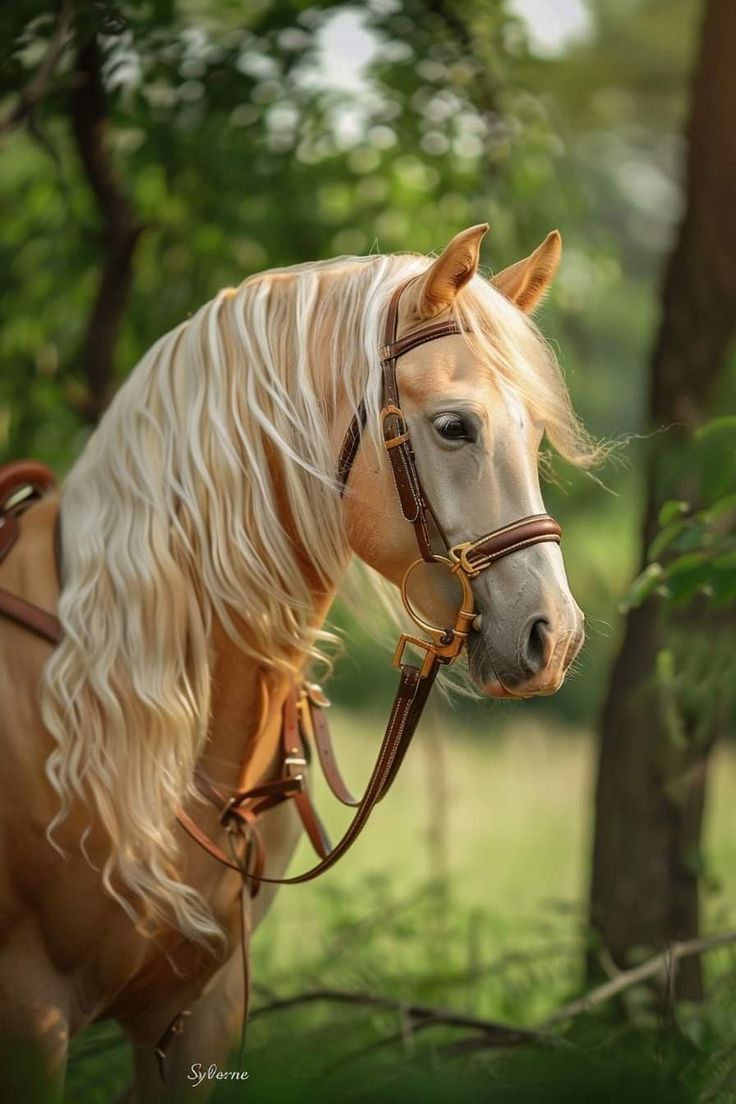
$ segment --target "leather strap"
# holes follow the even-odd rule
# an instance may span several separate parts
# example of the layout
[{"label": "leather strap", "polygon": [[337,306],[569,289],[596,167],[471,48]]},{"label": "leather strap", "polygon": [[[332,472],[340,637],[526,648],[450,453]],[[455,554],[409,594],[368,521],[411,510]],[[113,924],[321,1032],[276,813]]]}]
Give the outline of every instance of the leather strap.
[{"label": "leather strap", "polygon": [[[388,304],[383,343],[379,351],[383,372],[382,403],[384,410],[389,406],[400,408],[398,384],[396,373],[396,361],[410,351],[436,339],[466,332],[460,324],[453,319],[427,325],[412,331],[397,340],[398,312],[400,297],[406,285],[402,284],[395,289]],[[389,451],[397,489],[405,518],[415,524],[421,507],[428,511],[428,505],[422,493],[414,462],[413,452],[410,445],[395,456]],[[347,429],[337,461],[336,478],[342,496],[345,491],[359,447],[367,416],[365,403],[361,402]],[[389,436],[388,441],[397,441],[407,432],[405,426]],[[427,549],[429,538],[420,527],[418,541]]]},{"label": "leather strap", "polygon": [[392,335],[387,335],[388,340],[379,351],[381,361],[396,360],[410,351],[426,343],[440,338],[469,332],[456,321],[452,319],[428,325],[410,332],[397,340],[395,336],[395,330],[397,319],[397,313],[395,318],[388,316],[394,327]]},{"label": "leather strap", "polygon": [[355,798],[343,779],[335,756],[328,724],[324,711],[321,707],[312,705],[311,712],[314,741],[323,774],[332,793],[342,804],[348,807],[357,807],[360,803],[360,799]]},{"label": "leather strap", "polygon": [[379,353],[383,367],[382,398],[382,432],[403,517],[413,525],[420,554],[425,561],[432,563],[434,556],[430,534],[431,511],[424,493],[416,466],[415,457],[404,416],[401,410],[397,374],[397,360],[413,349],[429,341],[445,336],[462,332],[457,323],[450,321],[426,326],[411,332],[397,341],[398,316],[400,299],[405,284],[395,289],[388,306],[383,345]]},{"label": "leather strap", "polygon": [[55,645],[60,642],[62,634],[60,623],[57,618],[39,607],[0,587],[0,614],[40,636]]},{"label": "leather strap", "polygon": [[[282,885],[302,883],[313,880],[335,864],[355,842],[365,826],[375,805],[388,793],[410,744],[440,664],[436,659],[426,674],[421,674],[419,668],[410,664],[402,665],[399,687],[373,770],[362,798],[356,802],[344,786],[344,795],[357,810],[342,837],[334,847],[320,845],[318,834],[309,824],[315,822],[321,826],[307,789],[298,776],[285,777],[232,796],[222,810],[221,819],[225,824],[230,817],[258,816],[264,807],[244,808],[267,787],[272,787],[274,799],[268,808],[289,797],[295,798],[297,810],[320,858],[316,864],[299,875],[283,878],[265,877],[261,871],[246,868],[231,858],[201,830],[187,813],[179,808],[176,813],[177,819],[190,836],[213,857],[251,881],[256,887],[263,883]],[[289,751],[297,750],[297,754],[287,757],[295,760],[294,767],[306,762],[302,735],[293,724],[293,707],[296,699],[294,690],[289,696],[285,705],[282,733],[295,740],[288,747]]]},{"label": "leather strap", "polygon": [[552,541],[560,544],[562,530],[558,522],[548,514],[539,514],[530,516],[516,521],[481,537],[474,541],[458,545],[450,550],[451,556],[459,561],[463,569],[471,578],[476,576],[502,558],[512,553],[537,543]]},{"label": "leather strap", "polygon": [[366,403],[362,400],[345,434],[338,458],[336,469],[336,480],[338,484],[340,496],[344,495],[348,481],[360,444],[367,417]]}]

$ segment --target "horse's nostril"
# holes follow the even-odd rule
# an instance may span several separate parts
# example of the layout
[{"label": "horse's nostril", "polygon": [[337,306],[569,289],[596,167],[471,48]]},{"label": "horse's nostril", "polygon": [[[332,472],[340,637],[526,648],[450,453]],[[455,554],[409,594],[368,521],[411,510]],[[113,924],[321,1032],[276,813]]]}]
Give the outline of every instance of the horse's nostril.
[{"label": "horse's nostril", "polygon": [[522,658],[525,666],[531,673],[535,674],[542,670],[548,663],[551,639],[550,626],[547,618],[540,618],[533,621],[523,647]]}]

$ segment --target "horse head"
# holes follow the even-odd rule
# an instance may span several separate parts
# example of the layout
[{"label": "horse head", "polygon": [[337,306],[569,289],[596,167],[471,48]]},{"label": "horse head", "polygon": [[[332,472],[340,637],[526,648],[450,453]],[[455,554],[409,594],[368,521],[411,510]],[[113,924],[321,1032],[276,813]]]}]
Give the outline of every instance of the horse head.
[{"label": "horse head", "polygon": [[[556,362],[529,317],[554,276],[561,255],[560,235],[554,230],[533,253],[488,281],[478,274],[479,248],[488,225],[479,225],[458,234],[426,270],[410,278],[401,288],[396,326],[397,341],[425,326],[455,319],[458,329],[410,349],[398,362],[397,377],[403,413],[421,486],[430,506],[435,539],[448,550],[527,517],[546,514],[538,475],[540,447],[545,433],[565,452],[565,438],[577,425]],[[556,692],[584,640],[583,616],[570,591],[559,544],[548,539],[506,555],[471,581],[476,615],[468,640],[469,668],[475,684],[492,697],[525,697]],[[380,448],[359,453],[345,504],[347,530],[353,551],[390,581],[400,585],[418,554],[412,526],[406,524],[395,489],[387,450]],[[413,574],[411,603],[421,610],[420,618],[439,626],[453,623],[453,608],[459,602],[453,574],[428,564]]]}]

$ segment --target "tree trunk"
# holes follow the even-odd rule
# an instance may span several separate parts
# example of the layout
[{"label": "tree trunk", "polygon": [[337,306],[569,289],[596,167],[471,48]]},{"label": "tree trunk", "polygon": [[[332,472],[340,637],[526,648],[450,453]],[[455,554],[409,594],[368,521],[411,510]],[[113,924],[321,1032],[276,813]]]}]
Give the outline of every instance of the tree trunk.
[{"label": "tree trunk", "polygon": [[[677,717],[679,739],[673,739],[673,699],[661,669],[662,649],[687,633],[688,642],[710,629],[708,613],[695,607],[674,619],[652,599],[627,616],[622,648],[615,665],[602,717],[590,910],[591,926],[617,963],[623,966],[636,948],[660,949],[664,942],[697,936],[699,912],[699,854],[708,754],[717,733],[718,716],[709,717],[703,734],[703,716]],[[659,507],[667,497],[688,498],[688,473],[676,470],[685,431],[703,419],[725,366],[736,320],[736,206],[733,192],[736,175],[736,71],[732,47],[736,40],[736,3],[732,0],[707,0],[688,131],[686,209],[664,276],[660,330],[651,357],[649,410],[652,427],[672,426],[666,434],[653,437],[646,471],[647,501],[642,526],[643,557],[656,528]],[[676,987],[677,997],[697,999],[703,994],[699,958],[683,961]],[[593,974],[597,969],[597,956],[592,950],[588,966]]]},{"label": "tree trunk", "polygon": [[136,218],[117,175],[108,136],[109,122],[107,99],[102,78],[102,60],[95,35],[78,47],[70,101],[72,131],[80,160],[103,222],[102,242],[104,254],[96,297],[84,334],[80,356],[87,386],[87,396],[79,411],[92,425],[98,421],[109,401],[114,375],[114,354],[133,279],[133,256],[143,226]]}]

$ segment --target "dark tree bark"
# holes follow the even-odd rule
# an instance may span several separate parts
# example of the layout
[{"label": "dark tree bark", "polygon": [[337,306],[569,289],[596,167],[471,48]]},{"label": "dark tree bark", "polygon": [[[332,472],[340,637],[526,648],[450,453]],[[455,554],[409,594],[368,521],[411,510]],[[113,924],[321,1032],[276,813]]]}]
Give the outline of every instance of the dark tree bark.
[{"label": "dark tree bark", "polygon": [[[680,716],[684,741],[671,739],[671,704],[655,674],[658,653],[673,634],[700,633],[709,627],[708,614],[694,608],[675,620],[651,600],[628,614],[622,648],[614,668],[601,723],[591,895],[591,924],[616,962],[623,967],[633,948],[660,949],[663,943],[697,936],[699,917],[698,855],[703,815],[708,755],[719,726],[717,711],[708,720],[706,734],[694,731],[704,718]],[[656,530],[658,509],[666,498],[688,496],[687,473],[672,476],[685,431],[705,418],[736,330],[736,124],[736,67],[732,59],[736,36],[735,0],[707,0],[688,131],[686,209],[664,277],[660,330],[651,356],[650,420],[653,427],[671,426],[666,433],[653,438],[647,469],[647,500],[642,526],[643,553]],[[678,996],[697,1000],[703,993],[699,958],[682,963],[675,988]],[[592,952],[589,967],[596,973],[596,956]]]},{"label": "dark tree bark", "polygon": [[134,214],[118,179],[107,139],[108,117],[107,102],[101,76],[101,61],[96,41],[94,36],[78,48],[75,71],[75,79],[70,102],[70,113],[73,133],[80,160],[103,222],[103,242],[104,258],[95,301],[82,342],[81,361],[89,393],[81,412],[92,424],[98,420],[108,401],[113,380],[114,352],[132,281],[134,250],[143,227]]}]

